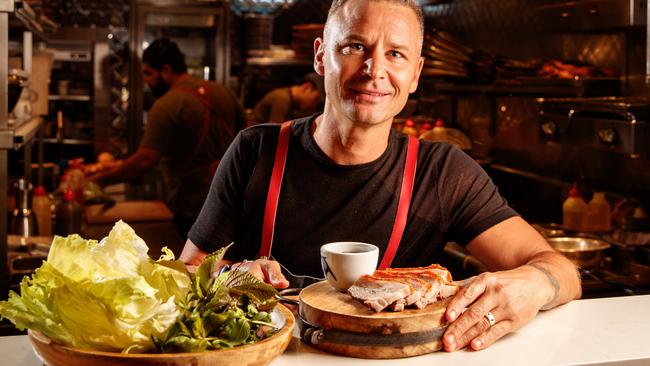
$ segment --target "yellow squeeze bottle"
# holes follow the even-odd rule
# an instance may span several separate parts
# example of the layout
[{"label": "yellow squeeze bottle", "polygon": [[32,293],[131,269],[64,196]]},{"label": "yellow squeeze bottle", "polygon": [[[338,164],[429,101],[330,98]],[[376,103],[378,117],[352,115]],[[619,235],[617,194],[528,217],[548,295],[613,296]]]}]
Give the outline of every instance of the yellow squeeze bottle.
[{"label": "yellow squeeze bottle", "polygon": [[417,137],[419,136],[418,132],[415,126],[415,122],[414,121],[409,119],[410,120],[406,120],[402,131],[404,134]]},{"label": "yellow squeeze bottle", "polygon": [[582,197],[582,195],[575,183],[571,189],[568,197],[563,204],[563,226],[569,230],[580,231],[584,229],[584,225],[587,208],[587,204]]},{"label": "yellow squeeze bottle", "polygon": [[37,186],[34,191],[34,196],[32,200],[32,210],[36,217],[38,229],[38,234],[42,236],[48,236],[52,235],[52,203],[47,194],[43,186]]}]

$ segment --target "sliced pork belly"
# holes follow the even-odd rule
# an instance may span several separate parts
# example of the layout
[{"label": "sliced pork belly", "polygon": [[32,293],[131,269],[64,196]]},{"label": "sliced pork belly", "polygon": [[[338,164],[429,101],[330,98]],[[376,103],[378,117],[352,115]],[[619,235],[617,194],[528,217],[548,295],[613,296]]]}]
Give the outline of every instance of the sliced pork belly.
[{"label": "sliced pork belly", "polygon": [[428,284],[428,290],[422,297],[421,302],[424,306],[437,300],[440,299],[440,294],[442,290],[447,283],[447,278],[451,278],[447,274],[448,272],[445,268],[443,272],[439,268],[434,269],[426,267],[418,267],[414,268],[408,268],[386,269],[381,271],[420,279]]},{"label": "sliced pork belly", "polygon": [[426,267],[424,268],[426,268],[437,274],[441,277],[447,281],[444,283],[448,284],[452,282],[452,276],[450,272],[444,267],[437,264],[433,264]]},{"label": "sliced pork belly", "polygon": [[392,268],[377,270],[371,275],[363,276],[347,291],[352,297],[362,302],[373,310],[378,312],[386,308],[396,311],[402,311],[407,306],[414,306],[420,309],[431,303],[454,295],[458,290],[458,284],[452,282],[451,274],[447,269],[437,264],[424,267],[400,268]]},{"label": "sliced pork belly", "polygon": [[354,298],[360,301],[373,310],[377,312],[381,311],[390,305],[409,296],[413,291],[412,287],[405,281],[399,281],[385,280],[368,275],[363,275],[348,289],[348,293]]},{"label": "sliced pork belly", "polygon": [[453,296],[458,292],[459,288],[460,287],[454,284],[450,284],[448,285],[444,285],[437,296],[438,299],[444,299]]},{"label": "sliced pork belly", "polygon": [[389,271],[404,273],[427,273],[434,274],[442,278],[444,284],[448,284],[452,282],[452,277],[450,272],[446,268],[441,266],[437,264],[433,264],[425,267],[395,268],[389,269],[386,270]]},{"label": "sliced pork belly", "polygon": [[405,309],[406,301],[405,299],[400,299],[396,301],[389,305],[389,307],[392,311],[397,312],[403,311]]},{"label": "sliced pork belly", "polygon": [[[413,305],[420,309],[427,305],[430,299],[435,299],[437,294],[432,290],[432,286],[426,281],[412,275],[386,270],[378,270],[373,273],[374,277],[380,278],[391,281],[405,281],[413,287],[413,292],[404,299],[404,306]],[[402,311],[400,310],[392,309],[396,311]]]}]

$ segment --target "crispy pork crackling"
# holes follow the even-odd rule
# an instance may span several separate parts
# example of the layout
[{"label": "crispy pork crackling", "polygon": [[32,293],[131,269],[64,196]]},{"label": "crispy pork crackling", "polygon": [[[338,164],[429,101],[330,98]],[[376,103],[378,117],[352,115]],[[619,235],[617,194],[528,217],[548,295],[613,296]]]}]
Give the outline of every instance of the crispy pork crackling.
[{"label": "crispy pork crackling", "polygon": [[387,308],[393,311],[401,311],[410,306],[420,309],[431,303],[454,295],[458,291],[458,286],[453,284],[450,272],[445,268],[436,263],[426,267],[400,268],[394,268],[377,270],[371,275],[365,275],[359,278],[348,290],[348,294],[374,311],[379,312]]}]

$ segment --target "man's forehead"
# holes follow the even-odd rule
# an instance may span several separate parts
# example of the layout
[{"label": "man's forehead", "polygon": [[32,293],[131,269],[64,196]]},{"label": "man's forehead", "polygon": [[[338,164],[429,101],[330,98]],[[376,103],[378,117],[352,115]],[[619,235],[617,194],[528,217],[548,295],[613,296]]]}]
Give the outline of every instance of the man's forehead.
[{"label": "man's forehead", "polygon": [[[386,1],[350,1],[343,5],[328,21],[327,25],[329,29],[326,33],[330,41],[340,40],[350,38],[358,38],[364,36],[372,25],[384,25],[391,26],[391,31],[388,35],[392,40],[398,43],[403,43],[408,42],[415,36],[421,36],[419,29],[413,32],[413,25],[418,23],[417,16],[413,10],[406,6]],[[379,17],[375,14],[369,13],[371,8],[378,9],[378,7],[387,7],[390,13],[391,17]]]}]

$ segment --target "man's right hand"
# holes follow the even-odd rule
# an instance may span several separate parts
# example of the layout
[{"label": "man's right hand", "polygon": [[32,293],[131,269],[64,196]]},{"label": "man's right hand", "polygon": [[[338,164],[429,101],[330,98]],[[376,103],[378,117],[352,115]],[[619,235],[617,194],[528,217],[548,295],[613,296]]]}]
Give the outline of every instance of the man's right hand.
[{"label": "man's right hand", "polygon": [[[231,269],[236,270],[236,269],[247,270],[261,280],[271,285],[275,288],[283,289],[288,287],[289,283],[281,272],[280,264],[276,261],[265,259],[258,259],[254,261],[248,261],[233,263],[224,260],[219,265],[230,264]],[[179,259],[182,261],[190,268],[195,267],[200,265],[208,254],[199,248],[188,238]]]},{"label": "man's right hand", "polygon": [[282,273],[281,270],[280,264],[276,261],[265,259],[256,259],[258,260],[250,261],[238,262],[231,265],[231,270],[245,270],[250,272],[263,281],[271,285],[275,288],[283,289],[288,287],[289,283]]}]

